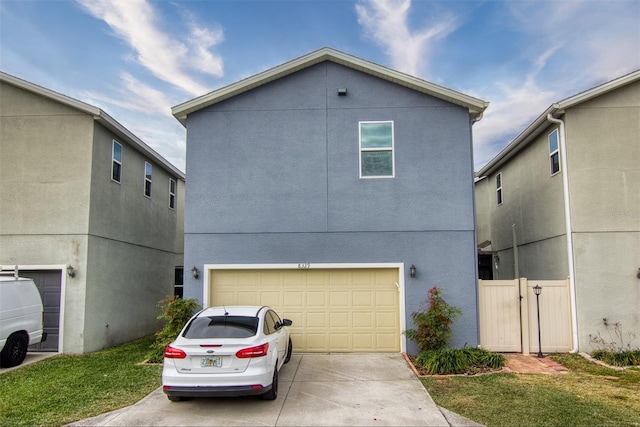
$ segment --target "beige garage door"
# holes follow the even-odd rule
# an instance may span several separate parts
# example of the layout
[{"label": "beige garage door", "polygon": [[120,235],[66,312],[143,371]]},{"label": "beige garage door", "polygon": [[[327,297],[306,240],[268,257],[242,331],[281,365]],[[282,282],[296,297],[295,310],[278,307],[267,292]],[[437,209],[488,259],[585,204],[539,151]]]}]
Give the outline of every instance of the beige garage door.
[{"label": "beige garage door", "polygon": [[295,348],[300,351],[319,352],[379,352],[400,351],[400,328],[398,274],[398,269],[298,269],[294,270],[210,270],[209,305],[269,305],[283,317],[293,320],[293,325],[290,329]]}]

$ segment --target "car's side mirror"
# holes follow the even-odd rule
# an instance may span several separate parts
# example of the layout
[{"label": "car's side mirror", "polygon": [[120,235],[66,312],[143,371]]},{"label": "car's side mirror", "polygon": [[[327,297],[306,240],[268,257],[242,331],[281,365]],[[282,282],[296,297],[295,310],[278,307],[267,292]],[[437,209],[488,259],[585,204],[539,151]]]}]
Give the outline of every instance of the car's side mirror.
[{"label": "car's side mirror", "polygon": [[293,320],[287,319],[283,319],[283,321],[282,325],[285,326],[291,326],[293,322],[291,321]]}]

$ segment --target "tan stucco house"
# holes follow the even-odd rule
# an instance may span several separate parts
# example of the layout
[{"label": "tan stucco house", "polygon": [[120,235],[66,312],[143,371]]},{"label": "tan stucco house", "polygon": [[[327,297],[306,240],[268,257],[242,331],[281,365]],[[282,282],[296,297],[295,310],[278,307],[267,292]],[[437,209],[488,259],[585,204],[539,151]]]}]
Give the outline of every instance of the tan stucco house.
[{"label": "tan stucco house", "polygon": [[38,348],[43,351],[82,353],[107,347],[153,333],[157,328],[157,301],[174,293],[174,271],[182,265],[182,233],[184,174],[101,109],[4,73],[0,73],[0,263],[5,269],[18,266],[21,275],[34,278],[43,297],[45,308],[45,329],[49,339]]},{"label": "tan stucco house", "polygon": [[640,339],[640,134],[640,70],[553,104],[477,173],[476,187],[477,231],[481,265],[488,269],[485,273],[495,279],[510,279],[521,277],[537,280],[557,280],[569,278],[574,351],[592,351],[589,335],[604,334],[603,318],[620,324],[628,342],[627,332],[635,332]]}]

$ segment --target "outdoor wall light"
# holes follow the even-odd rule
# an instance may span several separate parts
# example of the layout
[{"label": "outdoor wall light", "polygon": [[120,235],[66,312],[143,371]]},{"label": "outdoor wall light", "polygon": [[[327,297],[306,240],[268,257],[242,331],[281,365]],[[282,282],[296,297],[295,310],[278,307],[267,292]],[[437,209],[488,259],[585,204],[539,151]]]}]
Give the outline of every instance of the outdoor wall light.
[{"label": "outdoor wall light", "polygon": [[416,268],[414,264],[412,264],[409,270],[411,279],[416,277]]},{"label": "outdoor wall light", "polygon": [[76,276],[76,272],[74,268],[70,265],[68,265],[66,269],[69,277],[74,278]]},{"label": "outdoor wall light", "polygon": [[193,278],[196,279],[200,278],[199,277],[199,272],[197,267],[195,265],[191,270]]},{"label": "outdoor wall light", "polygon": [[337,91],[338,96],[346,96],[347,94],[347,88],[338,88]]},{"label": "outdoor wall light", "polygon": [[500,259],[498,254],[497,253],[492,257],[494,257],[494,261],[495,269],[497,270],[499,267],[499,263]]}]

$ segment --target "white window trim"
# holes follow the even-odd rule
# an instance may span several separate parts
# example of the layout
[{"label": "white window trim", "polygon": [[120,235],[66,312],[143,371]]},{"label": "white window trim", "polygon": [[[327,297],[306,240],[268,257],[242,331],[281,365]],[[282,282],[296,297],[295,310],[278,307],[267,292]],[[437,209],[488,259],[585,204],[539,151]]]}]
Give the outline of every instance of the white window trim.
[{"label": "white window trim", "polygon": [[[547,143],[549,154],[549,166],[550,176],[553,176],[561,172],[562,169],[560,159],[560,153],[559,148],[560,144],[558,128],[548,134]],[[554,154],[558,154],[558,171],[553,173],[552,166],[552,157]],[[553,133],[556,133],[557,147],[552,153],[550,143],[550,138]]]},{"label": "white window trim", "polygon": [[[147,171],[147,164],[151,169],[151,177],[153,173],[153,165],[145,160],[144,165],[143,176],[144,180],[143,191],[143,195],[148,198],[151,199],[153,191],[152,180],[152,179],[147,178],[146,169]],[[146,192],[146,184],[148,181],[150,185],[149,189],[150,189],[149,193],[151,194],[147,195]]]},{"label": "white window trim", "polygon": [[[359,121],[358,126],[359,149],[358,157],[359,179],[384,179],[395,178],[395,134],[394,121],[390,120],[382,120],[378,121]],[[363,148],[361,142],[361,125],[368,123],[391,123],[391,148],[382,148],[378,147],[374,148]],[[379,152],[381,151],[391,151],[392,157],[392,175],[368,176],[362,176],[362,152]]]},{"label": "white window trim", "polygon": [[[115,140],[112,140],[112,152],[111,171],[110,175],[111,181],[115,182],[116,183],[121,184],[122,178],[122,161],[119,161],[115,159],[114,154],[114,148],[116,144],[120,146],[120,150],[121,156],[122,158],[123,150],[122,144],[121,144]],[[114,167],[113,169],[114,162],[118,164],[120,167],[120,180],[115,180],[113,177]]]},{"label": "white window trim", "polygon": [[296,270],[319,269],[370,269],[383,268],[398,269],[398,283],[395,284],[398,288],[400,327],[400,344],[401,352],[407,352],[407,340],[405,332],[407,327],[406,320],[405,289],[405,273],[407,270],[405,263],[301,263],[296,264],[286,263],[279,264],[203,264],[203,308],[207,308],[209,304],[211,271],[224,270],[251,270],[274,269]]},{"label": "white window trim", "polygon": [[[499,172],[496,176],[496,199],[497,205],[502,205],[504,201],[503,182],[502,172]],[[500,185],[499,187],[497,186],[498,180],[499,177]],[[498,199],[498,195],[499,193],[500,197]]]},{"label": "white window trim", "polygon": [[[173,210],[177,209],[176,208],[177,202],[177,181],[173,178],[169,178],[169,208]],[[173,197],[173,202],[174,206],[171,206],[171,203]],[[175,191],[172,192],[172,184]]]}]

